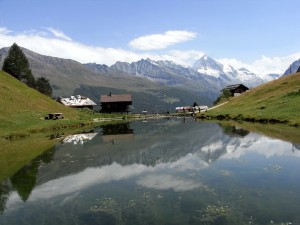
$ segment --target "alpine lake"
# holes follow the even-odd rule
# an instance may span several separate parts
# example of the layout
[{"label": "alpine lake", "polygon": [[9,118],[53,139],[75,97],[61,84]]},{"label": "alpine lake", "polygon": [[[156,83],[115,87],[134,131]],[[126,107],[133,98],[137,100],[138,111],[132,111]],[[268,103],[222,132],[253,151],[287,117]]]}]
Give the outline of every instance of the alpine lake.
[{"label": "alpine lake", "polygon": [[[55,140],[54,144],[40,155],[27,163],[8,177],[0,178],[0,225],[141,225],[171,225],[179,224],[194,225],[198,224],[209,225],[300,225],[300,137],[292,140],[284,140],[267,136],[259,132],[253,132],[239,126],[214,122],[196,121],[192,118],[171,118],[167,119],[150,119],[112,125],[105,125],[73,135],[58,134],[48,135],[46,139]],[[9,144],[17,148],[26,148],[26,142],[18,146],[16,141]],[[42,145],[38,141],[34,145]]]}]

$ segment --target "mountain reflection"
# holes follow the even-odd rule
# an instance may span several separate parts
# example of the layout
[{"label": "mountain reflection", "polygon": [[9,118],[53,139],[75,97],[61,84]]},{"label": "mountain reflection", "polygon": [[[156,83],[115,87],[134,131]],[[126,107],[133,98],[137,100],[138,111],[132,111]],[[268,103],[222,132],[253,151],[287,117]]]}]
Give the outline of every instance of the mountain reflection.
[{"label": "mountain reflection", "polygon": [[[3,211],[8,200],[10,208],[21,201],[35,201],[41,199],[48,199],[67,194],[75,194],[93,185],[136,178],[136,184],[141,187],[159,190],[172,190],[176,192],[181,192],[193,190],[202,187],[202,181],[191,176],[187,177],[179,174],[184,173],[191,174],[196,171],[201,171],[220,159],[227,159],[238,158],[250,151],[269,157],[276,155],[291,155],[300,157],[300,151],[285,151],[292,144],[273,139],[267,138],[236,127],[221,127],[214,123],[204,122],[199,123],[188,118],[183,124],[180,120],[149,120],[147,124],[140,121],[115,125],[107,125],[97,128],[103,132],[93,132],[91,140],[82,145],[68,145],[62,143],[57,145],[36,159],[29,163],[8,180],[0,183],[0,210]],[[294,149],[298,147],[294,145]]]},{"label": "mountain reflection", "polygon": [[[125,165],[125,166],[115,163],[97,168],[87,168],[79,173],[63,177],[63,179],[59,178],[48,181],[35,188],[29,201],[34,201],[44,199],[48,199],[63,195],[79,192],[79,191],[93,186],[97,184],[101,184],[128,179],[148,173],[153,173],[161,171],[170,170],[181,172],[192,170],[197,171],[206,168],[208,164],[203,162],[196,156],[190,154],[176,162],[164,163],[159,164],[154,167],[140,164]],[[176,191],[183,191],[192,190],[201,186],[201,183],[196,181],[178,176],[168,175],[166,174],[157,176],[153,175],[142,177],[137,184],[146,187],[165,190],[166,189],[172,189]],[[12,199],[17,202],[16,196],[12,196]],[[152,180],[154,183],[151,184]]]},{"label": "mountain reflection", "polygon": [[296,150],[300,151],[300,144],[293,144],[293,150],[291,151],[295,151]]},{"label": "mountain reflection", "polygon": [[233,137],[243,137],[247,136],[250,132],[249,131],[239,127],[235,126],[225,126],[220,124],[220,125],[223,129],[224,133],[229,135]]},{"label": "mountain reflection", "polygon": [[11,177],[7,180],[0,182],[0,211],[3,211],[5,209],[5,205],[12,191],[15,189],[22,201],[27,201],[32,191],[36,185],[36,181],[38,172],[40,167],[44,164],[48,164],[53,160],[55,152],[55,148],[51,148],[27,164]]}]

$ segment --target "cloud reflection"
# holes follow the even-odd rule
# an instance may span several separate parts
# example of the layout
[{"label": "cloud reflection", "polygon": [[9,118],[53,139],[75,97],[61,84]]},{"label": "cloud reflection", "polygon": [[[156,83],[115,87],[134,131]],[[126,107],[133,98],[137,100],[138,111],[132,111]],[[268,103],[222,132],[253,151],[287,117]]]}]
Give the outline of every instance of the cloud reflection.
[{"label": "cloud reflection", "polygon": [[148,176],[142,178],[137,181],[138,185],[148,188],[152,188],[160,190],[165,190],[172,189],[175,191],[187,191],[195,189],[200,187],[201,183],[198,182],[191,179],[186,179],[179,177],[167,174],[161,174],[159,175],[146,175]]},{"label": "cloud reflection", "polygon": [[[60,196],[77,194],[89,187],[98,184],[108,183],[112,181],[119,181],[127,179],[147,173],[156,173],[153,175],[149,175],[144,178],[137,181],[139,185],[151,188],[151,180],[154,181],[153,188],[160,189],[172,189],[176,191],[180,191],[191,190],[200,187],[201,183],[188,179],[184,179],[179,177],[175,177],[171,175],[159,175],[164,171],[172,170],[173,171],[182,172],[188,170],[199,170],[207,167],[209,165],[200,159],[196,154],[188,154],[175,162],[161,163],[154,166],[148,166],[141,164],[135,164],[124,166],[116,163],[98,168],[88,168],[81,172],[80,173],[67,176],[52,180],[37,187],[33,190],[30,197],[27,202],[32,202],[40,200],[51,199]],[[17,193],[13,192],[7,205],[7,209],[18,207],[18,203],[22,203]],[[167,182],[164,185],[163,182]]]},{"label": "cloud reflection", "polygon": [[300,151],[293,151],[293,146],[291,143],[276,139],[268,138],[270,137],[261,136],[255,133],[251,133],[251,134],[244,138],[236,142],[236,138],[230,139],[227,143],[223,140],[220,144],[220,141],[217,141],[206,146],[200,150],[206,151],[210,150],[211,152],[223,150],[224,151],[220,159],[228,159],[239,158],[244,155],[248,153],[256,153],[264,156],[267,158],[278,156],[285,156],[300,157]]}]

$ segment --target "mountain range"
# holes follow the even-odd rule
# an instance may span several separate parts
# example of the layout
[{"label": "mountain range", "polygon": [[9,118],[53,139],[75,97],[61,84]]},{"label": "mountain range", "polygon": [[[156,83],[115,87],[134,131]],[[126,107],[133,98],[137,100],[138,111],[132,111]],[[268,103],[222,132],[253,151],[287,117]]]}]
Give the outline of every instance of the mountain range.
[{"label": "mountain range", "polygon": [[[84,95],[99,103],[100,95],[111,93],[115,94],[124,93],[132,93],[134,101],[133,111],[140,111],[144,109],[148,109],[148,111],[172,111],[177,106],[191,105],[195,102],[199,104],[211,105],[215,99],[219,96],[221,89],[230,84],[242,83],[251,88],[268,81],[244,68],[235,68],[229,65],[225,65],[205,55],[195,62],[192,67],[183,66],[170,61],[155,61],[148,58],[131,63],[123,62],[117,62],[110,66],[93,63],[82,64],[73,60],[47,56],[39,54],[24,48],[22,50],[28,59],[32,72],[35,77],[43,76],[49,79],[55,97],[62,96],[67,96],[79,94]],[[2,48],[0,51],[0,68],[2,68],[3,62],[8,53],[9,48]],[[270,79],[277,78],[277,75],[273,75]]]},{"label": "mountain range", "polygon": [[[195,101],[199,104],[211,104],[219,94],[216,89],[209,90],[208,88],[202,90],[196,89],[191,91],[185,88],[165,85],[154,82],[144,77],[137,77],[131,76],[124,72],[105,66],[98,65],[96,66],[100,71],[95,71],[87,66],[73,60],[47,56],[36,53],[22,47],[23,54],[25,54],[29,62],[32,72],[35,77],[43,76],[49,80],[53,90],[53,97],[76,95],[79,94],[90,98],[98,104],[100,100],[100,95],[104,95],[110,93],[115,94],[128,93],[132,94],[133,102],[132,112],[140,112],[145,109],[151,112],[159,112],[174,111],[176,106],[192,105]],[[0,51],[0,68],[2,68],[3,62],[8,54],[9,48],[2,48]]]},{"label": "mountain range", "polygon": [[116,72],[121,71],[129,75],[137,77],[145,77],[154,82],[172,86],[184,86],[188,88],[190,86],[184,84],[188,80],[195,82],[200,81],[206,83],[205,85],[209,84],[216,87],[220,90],[226,86],[231,84],[242,83],[251,88],[268,81],[276,79],[281,75],[277,74],[258,75],[245,68],[235,68],[230,65],[222,64],[216,60],[206,55],[204,55],[194,63],[193,67],[189,67],[177,64],[171,61],[155,61],[148,58],[139,60],[139,61],[130,63],[124,62],[117,62],[110,67],[103,65],[92,63],[84,64],[89,68],[97,72],[107,71],[112,69]]}]

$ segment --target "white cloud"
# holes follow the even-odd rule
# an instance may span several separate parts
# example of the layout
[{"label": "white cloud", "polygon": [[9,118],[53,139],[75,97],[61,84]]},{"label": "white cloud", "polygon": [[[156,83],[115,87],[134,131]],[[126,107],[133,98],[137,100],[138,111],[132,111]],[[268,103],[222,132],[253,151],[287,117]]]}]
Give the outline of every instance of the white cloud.
[{"label": "white cloud", "polygon": [[236,68],[240,68],[244,67],[259,75],[263,76],[272,73],[279,74],[283,74],[287,68],[288,68],[291,63],[300,58],[300,52],[299,52],[283,57],[275,57],[261,56],[261,58],[249,63],[247,63],[240,61],[236,59],[228,58],[219,59],[218,61],[223,64],[228,64]]},{"label": "white cloud", "polygon": [[197,37],[197,33],[186,31],[168,31],[162,34],[155,34],[143,36],[137,38],[131,41],[130,42],[129,44],[132,48],[142,50],[153,50],[164,49],[170,46],[178,43],[187,41],[193,39]]},{"label": "white cloud", "polygon": [[[118,48],[105,48],[97,46],[91,46],[82,44],[74,41],[65,35],[64,33],[52,28],[48,28],[42,31],[31,30],[20,34],[15,34],[4,27],[0,27],[0,48],[10,46],[15,42],[20,46],[41,54],[56,57],[76,60],[81,63],[86,63],[93,62],[101,64],[105,64],[109,66],[113,64],[117,61],[129,62],[130,63],[145,58],[150,58],[154,60],[169,60],[182,65],[192,65],[194,61],[198,59],[198,56],[203,56],[202,52],[193,50],[189,51],[181,51],[173,50],[160,55],[159,54],[139,53]],[[48,30],[50,34],[46,32]]]},{"label": "white cloud", "polygon": [[44,28],[49,31],[56,37],[61,38],[68,41],[72,41],[72,39],[63,33],[63,32],[56,29],[49,27],[51,28]]},{"label": "white cloud", "polygon": [[170,60],[182,65],[187,65],[191,66],[199,59],[205,54],[203,51],[190,50],[186,51],[172,50],[165,55],[166,60]]},{"label": "white cloud", "polygon": [[295,53],[291,55],[283,57],[272,57],[262,56],[261,59],[255,60],[252,65],[252,69],[257,68],[257,69],[259,73],[263,73],[266,71],[268,71],[268,73],[282,73],[288,68],[291,63],[300,58],[300,51],[299,53]]},{"label": "white cloud", "polygon": [[[15,43],[16,43],[20,46],[41,54],[50,56],[76,60],[81,63],[95,62],[100,64],[104,64],[111,65],[117,61],[121,61],[130,62],[140,60],[141,58],[153,57],[150,54],[138,54],[131,51],[127,51],[123,49],[105,48],[94,46],[85,45],[71,40],[71,39],[66,36],[62,38],[63,31],[62,33],[57,32],[55,37],[51,36],[55,33],[51,32],[51,34],[43,32],[32,31],[25,33],[17,34],[9,33],[7,29],[0,27],[1,30],[0,35],[0,48],[4,47],[8,47]],[[153,56],[155,59],[160,58],[157,56]],[[58,35],[61,38],[57,38]]]},{"label": "white cloud", "polygon": [[4,34],[4,35],[9,33],[12,32],[5,27],[0,27],[0,34]]},{"label": "white cloud", "polygon": [[[184,51],[174,50],[166,51],[161,54],[155,54],[146,52],[142,53],[138,53],[133,51],[129,51],[121,48],[104,48],[100,46],[93,46],[80,43],[73,40],[62,32],[53,28],[45,28],[41,31],[32,30],[17,34],[5,27],[0,27],[0,48],[10,46],[14,43],[16,43],[20,46],[41,54],[56,57],[68,59],[72,59],[81,63],[85,63],[94,62],[100,64],[105,64],[109,66],[113,64],[117,61],[129,62],[129,63],[143,59],[150,58],[154,60],[168,60],[182,65],[191,66],[195,63],[194,62],[204,55],[205,52],[193,50]],[[263,56],[259,59],[249,63],[246,63],[236,59],[228,58],[218,59],[220,63],[232,65],[237,68],[245,67],[259,75],[263,76],[270,73],[277,73],[282,74],[292,62],[300,58],[300,52],[282,57],[273,57]],[[170,38],[169,42],[165,42],[165,44],[177,43],[184,40],[184,35],[183,34],[180,40],[180,34],[176,38]],[[168,31],[166,34],[170,32],[187,32],[186,39],[189,33],[191,37],[198,34],[184,31]]]}]

